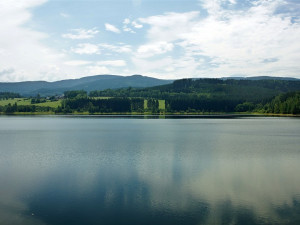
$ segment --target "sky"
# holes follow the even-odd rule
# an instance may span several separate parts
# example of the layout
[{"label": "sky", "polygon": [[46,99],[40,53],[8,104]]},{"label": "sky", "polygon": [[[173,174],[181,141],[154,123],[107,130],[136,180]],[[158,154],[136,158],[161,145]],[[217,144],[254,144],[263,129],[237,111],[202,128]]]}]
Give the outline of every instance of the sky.
[{"label": "sky", "polygon": [[11,82],[35,80],[53,81],[102,74],[128,75],[139,74],[164,79],[195,78],[213,78],[233,76],[269,76],[292,77],[300,78],[300,0],[0,0],[0,82]]}]

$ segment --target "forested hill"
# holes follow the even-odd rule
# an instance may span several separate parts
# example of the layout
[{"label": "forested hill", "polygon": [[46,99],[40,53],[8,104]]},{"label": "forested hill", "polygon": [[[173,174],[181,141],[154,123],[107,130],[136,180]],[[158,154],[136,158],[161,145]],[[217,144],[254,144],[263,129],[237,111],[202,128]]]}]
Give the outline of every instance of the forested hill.
[{"label": "forested hill", "polygon": [[272,100],[276,96],[285,93],[296,91],[300,91],[300,80],[274,80],[270,79],[266,80],[257,80],[209,79],[180,79],[182,80],[177,80],[170,84],[155,87],[138,89],[131,88],[115,90],[93,91],[89,93],[90,97],[140,97],[150,99],[162,99],[166,101],[166,109],[170,112],[222,112],[244,111],[246,107],[248,112],[253,109],[264,105]]},{"label": "forested hill", "polygon": [[78,79],[72,79],[53,82],[39,81],[18,82],[12,83],[8,83],[0,82],[0,92],[13,92],[18,93],[24,96],[36,96],[38,93],[42,96],[50,96],[58,94],[62,94],[66,91],[71,90],[84,90],[88,92],[94,90],[114,89],[119,88],[134,87],[138,88],[149,87],[167,84],[172,82],[172,80],[165,80],[149,77],[138,75],[127,76],[111,75],[98,75],[94,76],[85,77]]},{"label": "forested hill", "polygon": [[99,96],[116,97],[145,97],[166,99],[173,98],[191,98],[214,99],[223,99],[239,101],[250,101],[255,103],[270,99],[279,94],[294,91],[300,91],[300,80],[253,80],[213,79],[180,79],[182,80],[177,80],[170,84],[147,88],[137,89],[133,88],[129,89],[94,91],[90,92],[90,96],[95,97]]},{"label": "forested hill", "polygon": [[239,80],[229,79],[182,79],[177,80],[170,84],[146,88],[135,88],[131,87],[116,89],[99,90],[88,92],[83,90],[65,91],[63,99],[59,96],[53,96],[44,98],[39,95],[33,98],[21,98],[18,94],[3,92],[2,95],[3,100],[0,106],[0,112],[9,113],[20,112],[40,112],[71,113],[156,113],[180,114],[189,113],[221,113],[244,112],[251,112],[291,114],[300,114],[300,80],[251,80],[243,79]]}]

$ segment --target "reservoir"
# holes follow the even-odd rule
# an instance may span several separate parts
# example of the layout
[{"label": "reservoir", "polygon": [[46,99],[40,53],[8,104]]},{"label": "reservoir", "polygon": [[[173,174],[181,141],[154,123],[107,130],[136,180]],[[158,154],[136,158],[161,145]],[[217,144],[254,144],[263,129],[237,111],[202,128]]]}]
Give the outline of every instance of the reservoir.
[{"label": "reservoir", "polygon": [[131,117],[14,116],[0,116],[0,225],[66,225],[70,224],[83,225],[158,225],[255,224],[300,224],[300,118],[265,117],[193,118],[167,118],[163,119]]}]

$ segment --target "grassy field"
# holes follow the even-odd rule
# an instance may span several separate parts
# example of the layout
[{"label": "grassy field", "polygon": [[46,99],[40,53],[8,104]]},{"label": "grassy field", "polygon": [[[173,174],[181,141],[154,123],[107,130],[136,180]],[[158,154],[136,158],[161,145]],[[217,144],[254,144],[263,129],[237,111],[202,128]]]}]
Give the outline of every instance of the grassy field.
[{"label": "grassy field", "polygon": [[165,110],[165,100],[159,100],[159,109],[164,110]]},{"label": "grassy field", "polygon": [[33,105],[40,106],[48,107],[57,108],[59,106],[61,106],[61,102],[63,101],[59,100],[57,101],[52,101],[54,102],[49,101],[42,103],[35,104]]},{"label": "grassy field", "polygon": [[[165,110],[165,100],[158,100],[159,102],[159,109],[161,110]],[[145,109],[149,108],[147,106],[147,100],[144,100],[144,109]]]},{"label": "grassy field", "polygon": [[[1,100],[0,101],[0,106],[4,106],[9,104],[10,103],[12,105],[16,103],[18,104],[16,105],[32,105],[48,107],[56,108],[61,105],[62,100],[60,100],[52,102],[48,100],[46,101],[48,102],[33,104],[31,104],[31,99],[29,98],[13,98],[15,99]],[[159,100],[159,109],[164,110],[165,110],[165,100]],[[108,99],[112,97],[110,97],[97,97],[93,99]],[[147,100],[144,100],[144,109],[147,109]]]},{"label": "grassy field", "polygon": [[18,104],[16,105],[32,105],[48,107],[56,108],[61,105],[61,100],[56,101],[52,102],[47,100],[47,102],[34,104],[31,104],[31,99],[25,98],[13,98],[15,99],[1,100],[0,101],[0,106],[4,106],[9,104],[10,103],[12,105],[16,103]]},{"label": "grassy field", "polygon": [[91,97],[89,98],[96,99],[109,99],[114,97]]},{"label": "grassy field", "polygon": [[0,101],[0,106],[4,106],[9,104],[13,104],[12,105],[16,103],[19,105],[31,105],[31,101],[30,99],[22,98],[13,98],[15,99],[1,100]]},{"label": "grassy field", "polygon": [[[0,101],[0,106],[4,106],[10,104],[12,105],[16,103],[20,106],[23,105],[31,105],[47,107],[56,108],[59,106],[61,106],[62,100],[55,101],[51,102],[50,100],[47,100],[47,102],[41,103],[31,104],[31,99],[29,98],[13,98],[15,99],[1,100]],[[165,110],[165,100],[159,100],[159,109],[161,110]],[[144,109],[147,110],[147,100],[144,100]],[[93,98],[96,99],[108,99],[111,97],[96,97],[98,98]]]}]

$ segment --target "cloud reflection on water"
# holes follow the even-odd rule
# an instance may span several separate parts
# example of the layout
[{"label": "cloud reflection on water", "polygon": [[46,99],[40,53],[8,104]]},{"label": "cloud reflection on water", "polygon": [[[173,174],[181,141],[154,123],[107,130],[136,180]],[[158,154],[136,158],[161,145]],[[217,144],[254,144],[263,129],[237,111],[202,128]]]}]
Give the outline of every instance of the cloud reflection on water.
[{"label": "cloud reflection on water", "polygon": [[[246,221],[256,224],[286,224],[288,220],[298,221],[300,216],[289,218],[284,215],[299,215],[300,189],[300,179],[298,175],[300,155],[297,151],[298,139],[289,140],[289,132],[294,133],[294,129],[299,129],[298,125],[287,120],[286,136],[279,136],[274,127],[274,121],[198,120],[78,120],[67,121],[48,118],[40,121],[40,125],[36,125],[36,131],[21,132],[16,129],[10,135],[0,136],[1,142],[5,149],[1,151],[0,166],[1,173],[0,178],[0,219],[1,224],[44,224],[58,224],[69,223],[75,220],[79,223],[101,221],[108,224],[124,221],[133,224],[147,223],[166,224],[241,224]],[[276,146],[280,142],[285,143],[288,138],[290,145]],[[48,130],[43,127],[48,124]],[[246,132],[243,126],[248,126]],[[261,128],[260,123],[265,123]]]}]

